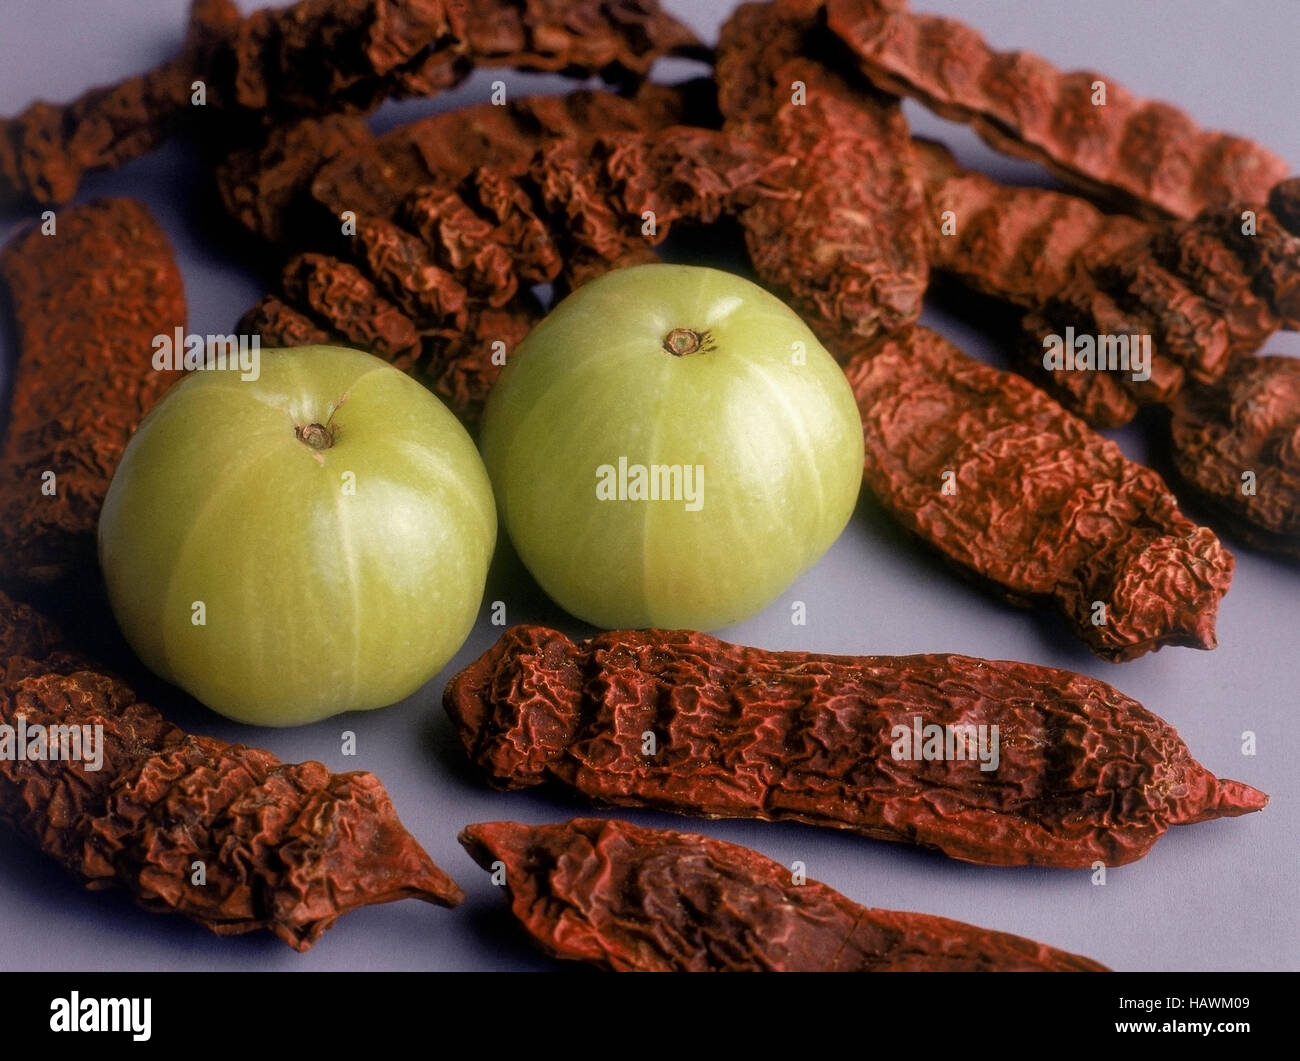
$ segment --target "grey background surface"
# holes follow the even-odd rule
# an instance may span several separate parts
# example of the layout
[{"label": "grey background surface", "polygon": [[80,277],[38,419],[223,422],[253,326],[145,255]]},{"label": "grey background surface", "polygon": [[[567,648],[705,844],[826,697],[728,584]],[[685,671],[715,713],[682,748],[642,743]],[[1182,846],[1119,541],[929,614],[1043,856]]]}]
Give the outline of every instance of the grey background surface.
[{"label": "grey background surface", "polygon": [[[803,860],[809,873],[863,904],[933,913],[1018,933],[1090,956],[1120,970],[1294,969],[1300,966],[1300,907],[1297,898],[1296,735],[1300,569],[1227,540],[1239,559],[1235,582],[1220,611],[1216,652],[1172,648],[1117,667],[1097,660],[1049,613],[1016,611],[956,578],[863,498],[844,535],[819,563],[758,617],[718,633],[732,640],[768,647],[844,653],[957,652],[1067,667],[1109,681],[1174,724],[1199,759],[1219,775],[1242,779],[1272,794],[1264,813],[1173,830],[1141,862],[1109,871],[1104,888],[1092,884],[1090,872],[971,866],[922,851],[788,823],[708,822],[650,813],[623,814],[644,824],[702,832],[750,846],[786,864]],[[182,919],[147,915],[118,893],[86,894],[50,861],[0,833],[0,969],[313,969],[562,969],[534,952],[506,915],[503,896],[457,846],[455,833],[468,822],[505,818],[545,823],[592,811],[556,792],[494,794],[466,763],[439,703],[445,679],[488,647],[500,631],[487,623],[491,601],[505,601],[510,622],[547,622],[577,635],[588,632],[544,599],[502,539],[476,630],[443,674],[401,705],[292,730],[257,730],[228,723],[178,695],[159,704],[176,720],[197,731],[267,747],[286,760],[318,759],[338,770],[368,768],[382,777],[406,825],[469,895],[455,912],[408,901],[349,914],[305,957],[262,934],[222,940]],[[997,46],[1031,48],[1065,68],[1093,67],[1140,94],[1173,100],[1207,127],[1231,129],[1268,145],[1300,169],[1299,2],[1201,2],[921,0],[920,8],[964,17]],[[143,69],[172,54],[183,34],[186,0],[44,0],[0,3],[0,113],[13,114],[37,97],[58,100]],[[265,288],[254,270],[228,256],[214,237],[228,222],[200,206],[201,170],[186,145],[173,144],[118,171],[86,181],[81,197],[129,194],[146,200],[168,230],[185,274],[192,332],[226,332]],[[504,77],[512,93],[567,91],[559,79],[491,71],[437,100],[386,106],[374,119],[380,129],[431,111],[487,99],[491,79]],[[1040,169],[996,156],[967,132],[907,104],[916,130],[945,139],[964,161],[1009,179],[1047,183]],[[980,358],[1000,364],[989,308],[971,304],[928,309],[926,319]],[[1164,469],[1159,432],[1146,425],[1114,434],[1129,455]],[[710,40],[731,4],[669,2],[668,6]],[[662,63],[655,76],[671,81],[700,71],[692,63]],[[1268,345],[1272,351],[1300,354],[1300,336],[1286,333]],[[359,736],[356,758],[341,756],[340,733],[349,728]],[[0,215],[0,239],[32,215]],[[791,626],[792,602],[806,602],[807,626]],[[1257,733],[1257,755],[1242,755],[1242,732]],[[1,333],[6,366],[14,354],[8,322]]]}]

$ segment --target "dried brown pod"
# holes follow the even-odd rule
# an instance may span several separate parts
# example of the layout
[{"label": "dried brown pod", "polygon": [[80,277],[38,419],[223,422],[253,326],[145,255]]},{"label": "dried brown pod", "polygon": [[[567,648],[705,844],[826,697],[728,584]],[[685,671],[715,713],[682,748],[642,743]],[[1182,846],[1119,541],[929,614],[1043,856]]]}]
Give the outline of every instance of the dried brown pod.
[{"label": "dried brown pod", "polygon": [[[24,755],[0,754],[0,819],[94,890],[117,886],[150,911],[183,914],[223,936],[266,929],[298,951],[307,950],[340,915],[362,906],[408,898],[454,907],[464,896],[402,826],[380,781],[370,773],[331,774],[321,763],[283,764],[267,751],[185,733],[143,702],[125,684],[57,651],[39,659],[12,656],[0,697],[0,739],[23,743]],[[31,620],[31,611],[0,595],[0,642],[11,651],[49,649],[49,637],[11,636]],[[204,882],[196,882],[196,864],[202,864]]]},{"label": "dried brown pod", "polygon": [[552,139],[581,139],[595,135],[657,130],[686,120],[686,91],[647,83],[632,99],[605,92],[581,90],[557,97],[528,97],[508,100],[504,106],[483,104],[446,111],[397,128],[375,140],[369,147],[345,153],[319,171],[310,188],[313,199],[333,216],[347,210],[391,220],[415,189],[432,185],[456,187],[477,169],[488,168],[511,177],[524,174],[538,148]]},{"label": "dried brown pod", "polygon": [[[540,146],[566,136],[586,140],[602,129],[610,142],[640,130],[660,130],[684,111],[687,90],[645,85],[633,100],[596,92],[515,101],[506,107],[482,106],[440,114],[334,154],[310,183],[322,253],[300,254],[287,268],[280,298],[262,303],[244,319],[287,339],[321,329],[334,340],[370,349],[421,375],[466,420],[473,423],[504,360],[542,314],[529,286],[556,280],[568,257],[567,285],[650,251],[642,239],[615,260],[572,246],[569,236],[543,208],[529,174]],[[303,141],[287,152],[273,143],[227,168],[226,174],[243,185],[225,190],[226,203],[257,200],[261,188],[302,188],[301,174],[317,159],[331,153],[331,129],[302,122]],[[310,212],[291,196],[278,195],[265,211],[245,210],[242,219],[263,234],[276,230],[293,209]],[[356,234],[339,241],[321,217],[347,212]],[[641,156],[614,152],[613,170],[601,169],[601,181],[609,182]],[[654,156],[666,161],[693,131],[682,128]],[[628,135],[636,151],[645,151],[646,139]],[[604,183],[592,186],[591,195],[612,195]],[[269,175],[259,178],[258,159],[264,159]],[[633,186],[631,178],[620,178],[619,188]],[[644,177],[634,199],[644,199]],[[298,224],[293,231],[306,234],[311,226]]]},{"label": "dried brown pod", "polygon": [[[68,105],[37,103],[0,125],[0,202],[28,199],[57,203],[72,199],[84,174],[115,167],[150,150],[181,128],[219,112],[234,118],[276,119],[335,110],[369,109],[391,94],[425,94],[452,85],[468,74],[458,5],[437,0],[303,0],[287,8],[260,10],[244,18],[232,0],[194,0],[185,44],[176,59],[116,85],[93,89]],[[196,91],[203,92],[203,107],[194,104]]]},{"label": "dried brown pod", "polygon": [[466,45],[478,65],[505,66],[584,77],[597,73],[608,81],[617,82],[645,76],[659,56],[679,54],[703,58],[705,51],[692,30],[662,10],[655,0],[497,0],[491,3],[469,3],[466,12]]},{"label": "dried brown pod", "polygon": [[771,651],[730,644],[694,631],[612,631],[578,642],[541,626],[520,626],[506,631],[495,646],[450,681],[443,701],[468,755],[495,787],[514,789],[556,782],[601,804],[645,807],[708,817],[795,820],[935,848],[956,859],[985,864],[1086,868],[1096,861],[1118,866],[1141,858],[1170,827],[1260,810],[1268,796],[1240,782],[1219,779],[1194,760],[1172,727],[1105,682],[1054,668],[952,655],[847,656]]},{"label": "dried brown pod", "polygon": [[602,273],[624,265],[657,260],[650,248],[666,239],[674,223],[685,221],[709,225],[725,215],[736,216],[765,194],[776,162],[764,145],[719,131],[683,126],[675,126],[651,132],[599,137],[582,141],[555,140],[541,149],[531,165],[526,185],[545,213],[555,241],[563,248],[565,261],[564,289],[571,289]]},{"label": "dried brown pod", "polygon": [[352,115],[331,115],[320,118],[306,118],[273,126],[254,144],[234,149],[218,163],[215,173],[216,187],[226,213],[249,232],[270,244],[279,244],[291,238],[300,238],[305,223],[294,224],[294,213],[301,214],[313,178],[326,163],[339,156],[367,149],[374,141],[364,120]]},{"label": "dried brown pod", "polygon": [[1259,145],[1225,133],[1203,130],[1171,104],[1140,99],[1104,75],[1089,71],[1062,72],[1037,55],[1022,51],[997,52],[972,28],[954,19],[910,13],[906,0],[826,0],[828,28],[854,52],[863,73],[884,91],[918,99],[946,119],[968,123],[993,148],[1044,164],[1056,176],[1088,193],[1110,199],[1141,216],[1191,218],[1205,209],[1231,202],[1264,202],[1270,188],[1289,174],[1287,162]]},{"label": "dried brown pod", "polygon": [[[965,170],[939,145],[916,140],[913,147],[926,185],[931,264],[980,292],[1026,308],[1023,370],[1071,410],[1095,426],[1116,426],[1131,420],[1142,403],[1171,401],[1186,380],[1213,381],[1235,357],[1254,353],[1279,327],[1292,325],[1300,295],[1300,240],[1285,231],[1267,208],[1234,207],[1208,210],[1190,221],[1144,222],[1121,215],[1106,215],[1078,197],[1042,189],[1005,186],[983,175]],[[1123,365],[1104,372],[1045,368],[1045,346],[1072,333],[1114,347],[1149,342],[1149,379]]]},{"label": "dried brown pod", "polygon": [[585,961],[612,971],[716,971],[853,972],[951,971],[1108,971],[1094,961],[1021,937],[931,915],[865,908],[816,880],[794,886],[789,869],[747,848],[705,836],[639,827],[619,820],[577,819],[562,824],[534,826],[502,821],[470,825],[460,833],[460,842],[484,869],[503,864],[512,913],[547,953],[562,959]]},{"label": "dried brown pod", "polygon": [[19,354],[14,374],[11,411],[0,454],[0,579],[10,583],[49,584],[95,568],[98,514],[117,462],[135,426],[180,372],[153,367],[155,335],[169,337],[187,321],[183,282],[165,233],[144,206],[132,199],[97,200],[58,212],[55,218],[24,230],[0,252],[0,273],[9,289],[18,333]]},{"label": "dried brown pod", "polygon": [[147,152],[181,128],[204,120],[236,128],[272,124],[334,112],[366,112],[388,98],[432,95],[461,83],[476,65],[511,64],[581,77],[602,73],[623,83],[640,77],[662,53],[700,54],[700,45],[686,27],[661,11],[654,0],[599,0],[576,5],[545,0],[486,0],[467,7],[453,0],[303,0],[286,7],[260,9],[244,18],[232,0],[194,0],[185,46],[174,59],[145,74],[108,87],[93,89],[68,105],[36,103],[14,118],[0,121],[0,203],[25,199],[55,203],[71,199],[84,174],[110,168]]},{"label": "dried brown pod", "polygon": [[740,215],[750,256],[761,279],[820,329],[824,340],[835,334],[865,339],[900,328],[917,319],[928,277],[921,187],[912,163],[907,127],[897,101],[825,65],[826,43],[818,37],[817,4],[806,0],[783,0],[777,3],[741,4],[721,29],[718,51],[719,100],[727,132],[762,143],[785,161],[771,172],[772,194],[757,197]]},{"label": "dried brown pod", "polygon": [[954,566],[992,586],[1013,604],[1050,606],[1062,614],[1072,631],[1104,659],[1121,662],[1168,645],[1214,648],[1217,606],[1230,584],[1235,561],[1212,532],[1186,517],[1158,473],[1127,460],[1117,445],[1101,437],[1026,380],[972,360],[938,334],[918,326],[857,353],[846,369],[862,414],[866,444],[865,484],[889,513]]},{"label": "dried brown pod", "polygon": [[1082,198],[1045,189],[1007,185],[960,165],[946,147],[933,141],[916,138],[912,142],[913,152],[925,191],[928,210],[925,229],[932,268],[951,274],[972,289],[1026,308],[1038,307],[1061,291],[1079,268],[1113,259],[1150,236],[1150,225],[1126,215],[1105,214]]},{"label": "dried brown pod", "polygon": [[1239,359],[1215,384],[1185,388],[1174,406],[1171,427],[1173,459],[1178,475],[1227,519],[1230,528],[1256,547],[1300,556],[1300,359],[1277,355]]}]

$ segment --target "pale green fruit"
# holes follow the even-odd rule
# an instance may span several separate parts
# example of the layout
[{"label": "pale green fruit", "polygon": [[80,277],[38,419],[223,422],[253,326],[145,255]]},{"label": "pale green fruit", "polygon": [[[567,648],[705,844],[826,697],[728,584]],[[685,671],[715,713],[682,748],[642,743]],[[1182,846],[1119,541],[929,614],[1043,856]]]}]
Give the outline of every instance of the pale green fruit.
[{"label": "pale green fruit", "polygon": [[[495,541],[496,518],[490,484],[472,441],[451,413],[427,390],[387,363],[357,350],[316,346],[261,352],[260,379],[245,382],[233,371],[196,371],[170,390],[139,426],[116,470],[99,523],[99,557],[115,615],[128,642],[149,667],[222,715],[249,723],[282,726],[311,722],[348,710],[380,708],[406,697],[437,673],[463,643],[476,618]],[[327,427],[333,443],[322,450],[309,445],[313,423]]]},{"label": "pale green fruit", "polygon": [[[767,606],[824,553],[852,516],[862,477],[863,435],[856,403],[843,372],[796,314],[771,294],[742,278],[713,269],[659,264],[617,270],[575,291],[532,331],[510,359],[486,406],[481,446],[507,530],[526,566],[546,592],[571,614],[599,626],[717,628],[742,620]],[[659,500],[638,500],[637,478],[659,485]],[[664,343],[686,348],[703,336],[700,349],[674,357]]]}]

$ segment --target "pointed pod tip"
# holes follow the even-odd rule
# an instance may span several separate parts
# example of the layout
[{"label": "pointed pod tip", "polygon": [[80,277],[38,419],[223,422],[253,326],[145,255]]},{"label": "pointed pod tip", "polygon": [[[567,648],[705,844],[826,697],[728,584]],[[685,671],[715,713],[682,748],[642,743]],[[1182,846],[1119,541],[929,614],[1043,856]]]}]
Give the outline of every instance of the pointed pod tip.
[{"label": "pointed pod tip", "polygon": [[1215,816],[1236,816],[1260,810],[1268,804],[1270,797],[1264,792],[1244,783],[1228,779],[1219,779],[1217,783],[1217,799],[1212,808]]}]

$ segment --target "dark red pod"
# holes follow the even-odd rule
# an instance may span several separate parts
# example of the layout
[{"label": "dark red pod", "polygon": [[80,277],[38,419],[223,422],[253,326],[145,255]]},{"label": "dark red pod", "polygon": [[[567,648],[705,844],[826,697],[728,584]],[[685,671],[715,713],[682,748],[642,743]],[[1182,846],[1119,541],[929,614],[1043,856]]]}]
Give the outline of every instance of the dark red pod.
[{"label": "dark red pod", "polygon": [[1278,355],[1239,359],[1217,384],[1186,389],[1174,408],[1171,429],[1174,463],[1180,477],[1225,516],[1230,526],[1256,547],[1300,556],[1300,359]]},{"label": "dark red pod", "polygon": [[[602,804],[647,807],[709,817],[791,819],[936,848],[955,858],[988,864],[1081,867],[1125,864],[1141,857],[1170,826],[1259,810],[1268,796],[1237,781],[1219,780],[1193,759],[1172,727],[1104,682],[1053,668],[951,655],[851,657],[750,649],[690,631],[613,631],[579,643],[541,626],[516,626],[447,685],[443,700],[469,756],[498,788],[518,788],[556,781]],[[926,725],[953,731],[953,753],[943,760],[929,756]],[[958,734],[971,733],[957,759]]]},{"label": "dark red pod", "polygon": [[1116,444],[1100,436],[1024,379],[969,358],[942,336],[918,325],[857,353],[845,369],[858,401],[865,434],[864,482],[884,507],[910,531],[939,551],[955,567],[998,589],[1013,604],[1054,606],[1075,634],[1103,658],[1117,663],[1169,645],[1214,648],[1217,605],[1230,586],[1235,561],[1211,530],[1186,517],[1159,473],[1128,460]]},{"label": "dark red pod", "polygon": [[27,585],[55,583],[95,571],[96,530],[101,506],[118,460],[139,421],[167,387],[181,375],[173,364],[155,368],[155,336],[171,337],[187,322],[183,282],[165,233],[143,204],[127,199],[97,200],[57,212],[49,232],[45,223],[28,228],[0,252],[0,272],[12,298],[20,350],[14,373],[12,407],[0,454],[0,581]]},{"label": "dark red pod", "polygon": [[[36,660],[16,653],[46,653],[58,635],[35,612],[0,595],[0,651],[8,660],[0,696],[0,740],[35,740],[38,726],[50,754],[45,758],[0,754],[0,820],[68,869],[91,890],[119,886],[150,911],[184,914],[222,936],[266,929],[298,951],[306,951],[340,915],[362,906],[410,898],[453,907],[464,894],[404,829],[380,780],[366,771],[335,775],[320,763],[284,764],[267,751],[183,732],[138,698],[125,683],[98,670],[87,660],[53,650]],[[62,758],[52,758],[58,732]],[[63,749],[76,749],[81,758],[67,758]]]},{"label": "dark red pod", "polygon": [[794,885],[789,869],[745,847],[704,836],[638,827],[618,820],[578,819],[563,824],[535,826],[503,821],[470,825],[460,835],[461,843],[485,870],[502,861],[513,914],[544,950],[558,958],[586,961],[614,971],[772,971],[795,972],[1012,971],[1108,971],[1097,962],[1022,937],[932,915],[865,908],[816,880]]}]

